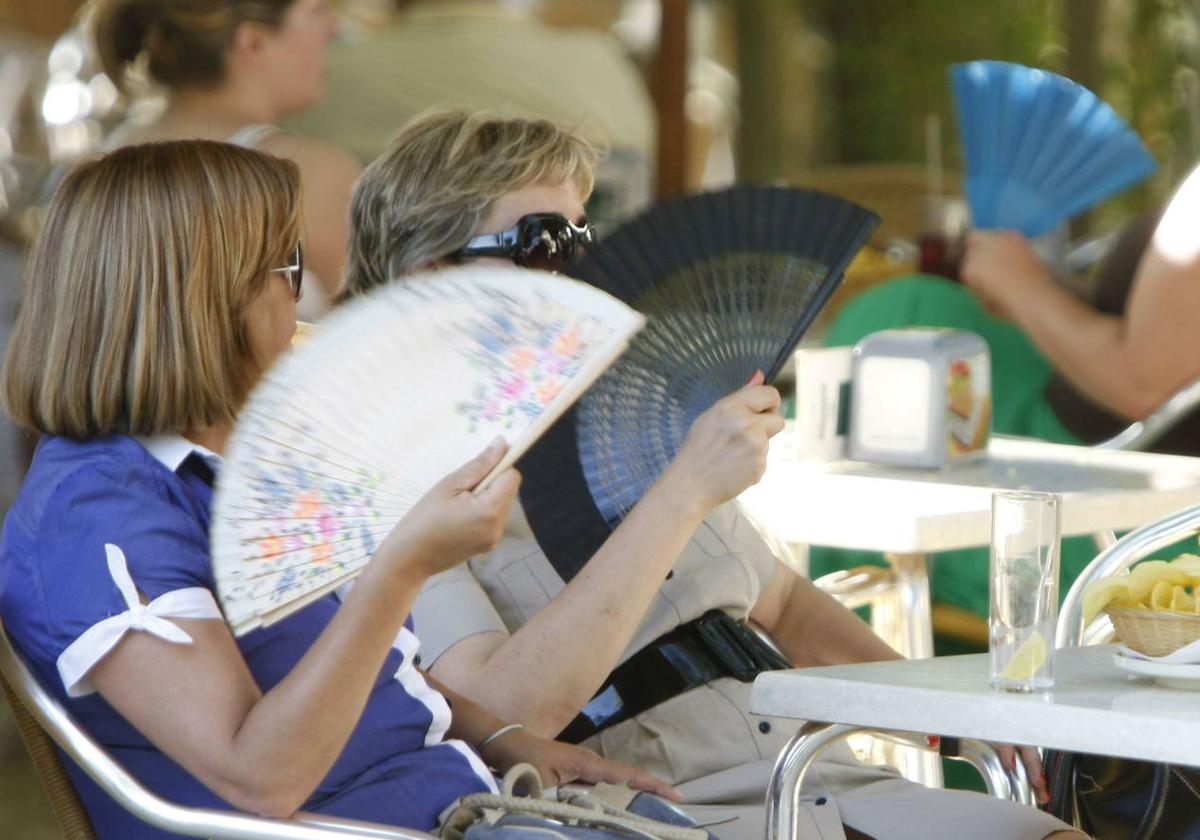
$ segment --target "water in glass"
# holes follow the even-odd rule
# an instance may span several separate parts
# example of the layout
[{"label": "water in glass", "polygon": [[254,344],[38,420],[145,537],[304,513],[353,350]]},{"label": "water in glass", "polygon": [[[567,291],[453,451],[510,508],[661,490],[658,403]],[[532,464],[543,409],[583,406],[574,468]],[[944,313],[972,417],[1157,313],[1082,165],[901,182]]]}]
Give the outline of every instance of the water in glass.
[{"label": "water in glass", "polygon": [[1000,690],[1023,692],[1045,691],[1053,686],[1053,644],[1058,602],[1060,499],[1057,495],[1038,493],[996,493],[993,497],[991,561],[991,605],[989,627],[992,686]]}]

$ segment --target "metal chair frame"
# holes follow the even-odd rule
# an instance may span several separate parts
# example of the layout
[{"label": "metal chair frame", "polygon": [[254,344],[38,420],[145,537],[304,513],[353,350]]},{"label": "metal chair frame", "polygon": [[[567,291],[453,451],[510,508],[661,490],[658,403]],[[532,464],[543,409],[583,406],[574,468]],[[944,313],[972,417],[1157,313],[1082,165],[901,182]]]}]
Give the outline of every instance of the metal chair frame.
[{"label": "metal chair frame", "polygon": [[[397,827],[302,812],[287,820],[264,818],[228,811],[180,806],[153,794],[135,779],[86,733],[55,698],[41,684],[14,648],[0,624],[0,673],[11,692],[9,700],[18,716],[28,714],[54,741],[62,751],[119,804],[139,819],[161,829],[178,834],[215,840],[378,840],[436,840],[432,834]],[[74,816],[90,825],[85,814]],[[48,787],[52,781],[43,774],[42,781]],[[73,836],[85,836],[82,831]]]},{"label": "metal chair frame", "polygon": [[[1083,621],[1083,597],[1088,585],[1099,579],[1118,574],[1157,551],[1188,536],[1200,533],[1200,506],[1194,506],[1131,531],[1097,556],[1083,571],[1071,587],[1062,605],[1056,630],[1055,648],[1101,644],[1113,641],[1115,635],[1111,620],[1104,614],[1097,616],[1086,627]],[[1078,815],[1074,814],[1073,821],[1079,828]]]},{"label": "metal chair frame", "polygon": [[[883,731],[867,726],[810,722],[805,724],[783,749],[773,769],[768,788],[766,819],[766,840],[794,840],[799,808],[799,793],[803,778],[824,750],[850,735],[866,733],[900,742],[914,749],[932,750],[923,734]],[[1015,770],[1009,771],[1004,767],[995,748],[989,743],[972,739],[959,739],[957,753],[948,757],[969,762],[982,774],[991,796],[1037,807],[1022,761],[1017,761]]]},{"label": "metal chair frame", "polygon": [[1084,591],[1090,583],[1101,578],[1115,575],[1160,549],[1191,535],[1200,533],[1200,506],[1194,506],[1131,531],[1097,556],[1081,573],[1069,590],[1063,602],[1056,631],[1055,647],[1064,647],[1105,643],[1113,638],[1113,627],[1107,616],[1099,615],[1085,628],[1082,617]]}]

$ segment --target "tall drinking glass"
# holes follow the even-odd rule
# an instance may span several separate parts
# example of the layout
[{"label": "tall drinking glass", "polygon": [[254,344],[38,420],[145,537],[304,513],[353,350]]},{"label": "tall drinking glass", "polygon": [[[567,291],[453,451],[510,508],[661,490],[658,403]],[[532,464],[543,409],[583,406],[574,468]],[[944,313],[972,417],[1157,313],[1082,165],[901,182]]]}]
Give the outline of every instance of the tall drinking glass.
[{"label": "tall drinking glass", "polygon": [[1061,497],[1056,494],[1028,492],[996,492],[992,499],[992,530],[990,568],[990,600],[989,641],[992,688],[999,690],[1021,692],[1045,691],[1053,687],[1053,642],[1057,616],[1060,551],[1060,517]]}]

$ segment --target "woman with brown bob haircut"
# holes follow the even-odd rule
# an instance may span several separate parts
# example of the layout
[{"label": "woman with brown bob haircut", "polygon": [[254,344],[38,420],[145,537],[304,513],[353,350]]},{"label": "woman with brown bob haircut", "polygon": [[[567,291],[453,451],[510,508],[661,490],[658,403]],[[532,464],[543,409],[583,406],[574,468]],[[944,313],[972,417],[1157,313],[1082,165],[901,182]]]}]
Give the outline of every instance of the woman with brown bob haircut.
[{"label": "woman with brown bob haircut", "polygon": [[[446,698],[415,669],[418,646],[406,616],[425,578],[495,544],[520,480],[508,470],[481,494],[469,491],[503,455],[501,441],[435,486],[388,535],[343,603],[327,596],[271,627],[234,639],[214,600],[208,538],[212,483],[240,405],[263,371],[290,345],[300,289],[300,187],[296,165],[253,151],[203,140],[129,146],[78,166],[62,181],[28,266],[25,297],[3,379],[3,398],[11,415],[44,436],[0,538],[0,618],[16,646],[77,721],[148,788],[181,805],[233,808],[282,817],[303,809],[428,830],[456,797],[495,788],[486,764],[503,771],[520,760],[534,763],[551,784],[578,778],[620,780],[670,795],[671,789],[640,772],[505,726],[505,722],[457,696],[452,718]],[[125,813],[73,764],[68,768],[100,838],[161,838],[165,834]]]}]

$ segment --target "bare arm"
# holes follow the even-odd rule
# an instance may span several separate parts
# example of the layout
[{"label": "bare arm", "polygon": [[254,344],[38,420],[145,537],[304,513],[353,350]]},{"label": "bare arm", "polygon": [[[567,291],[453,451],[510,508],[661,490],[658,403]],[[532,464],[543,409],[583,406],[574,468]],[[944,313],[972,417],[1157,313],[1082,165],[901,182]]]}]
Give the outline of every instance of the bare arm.
[{"label": "bare arm", "polygon": [[318,785],[344,746],[365,705],[372,684],[421,582],[401,574],[363,576],[334,620],[286,679],[265,695],[260,692],[226,625],[218,621],[180,620],[176,622],[194,639],[191,645],[173,645],[144,633],[129,634],[92,672],[92,682],[108,702],[152,742],[221,797],[240,809],[282,818],[293,813]]},{"label": "bare arm", "polygon": [[592,751],[578,746],[559,742],[521,730],[505,733],[480,749],[481,742],[505,725],[504,721],[477,703],[455,692],[432,677],[426,678],[451,701],[454,713],[448,734],[453,738],[461,739],[479,751],[488,765],[502,773],[519,763],[528,763],[537,768],[547,787],[577,782],[623,784],[680,802],[681,796],[673,787],[639,768],[602,758]]},{"label": "bare arm", "polygon": [[489,709],[507,719],[522,722],[532,731],[552,738],[580,711],[605,679],[625,649],[663,579],[703,517],[697,505],[677,506],[674,482],[666,481],[655,486],[586,566],[545,608],[511,636],[499,633],[478,634],[451,647],[433,664],[432,673],[464,694],[485,703]]},{"label": "bare arm", "polygon": [[358,161],[342,149],[330,144],[288,133],[282,132],[269,137],[262,145],[264,150],[294,161],[300,170],[304,196],[304,233],[306,262],[312,266],[329,296],[334,297],[340,288],[343,267],[346,260],[349,234],[349,208],[353,185],[363,169]]},{"label": "bare arm", "polygon": [[772,579],[764,588],[750,614],[750,620],[766,631],[795,666],[802,667],[895,659],[902,658],[876,635],[869,626],[831,596],[818,588],[809,580],[780,562]]},{"label": "bare arm", "polygon": [[361,715],[383,662],[421,585],[429,575],[495,543],[520,480],[514,472],[504,473],[485,491],[477,495],[468,492],[499,458],[503,448],[493,449],[435,487],[386,538],[337,613],[290,673],[265,695],[260,691],[225,623],[216,621],[178,620],[194,642],[178,646],[144,633],[130,633],[91,671],[90,678],[103,697],[154,744],[226,801],[240,808],[274,816],[289,816],[310,796],[342,750]]},{"label": "bare arm", "polygon": [[533,732],[552,737],[562,730],[590,699],[625,651],[661,584],[706,513],[759,478],[764,470],[767,440],[783,426],[777,412],[779,394],[771,388],[752,387],[726,398],[698,420],[675,461],[586,566],[549,604],[511,636],[493,632],[470,637],[449,648],[433,665],[432,673],[458,691],[482,703],[505,719],[522,722]]},{"label": "bare arm", "polygon": [[1123,318],[1097,312],[1052,281],[1023,238],[1013,233],[972,234],[962,276],[981,298],[1020,324],[1047,358],[1076,388],[1120,416],[1132,419],[1144,418],[1181,387],[1200,376],[1200,332],[1194,326],[1200,322],[1200,237],[1193,228],[1200,209],[1200,173],[1199,169],[1186,180],[1169,205],[1137,270]]}]

